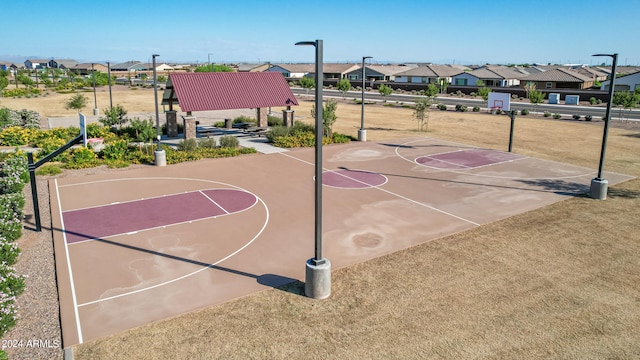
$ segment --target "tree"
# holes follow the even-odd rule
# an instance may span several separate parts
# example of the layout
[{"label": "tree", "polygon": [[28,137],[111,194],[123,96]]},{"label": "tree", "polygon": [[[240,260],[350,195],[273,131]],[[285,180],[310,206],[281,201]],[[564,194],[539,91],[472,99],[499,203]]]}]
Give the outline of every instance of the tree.
[{"label": "tree", "polygon": [[106,108],[104,111],[105,116],[98,119],[104,126],[111,127],[116,125],[121,126],[129,120],[126,117],[127,111],[124,107],[118,104],[110,108]]},{"label": "tree", "polygon": [[298,82],[301,87],[306,90],[306,94],[308,97],[309,93],[309,89],[315,88],[315,82],[314,78],[305,76],[298,80]]},{"label": "tree", "polygon": [[528,97],[532,105],[533,105],[534,111],[536,110],[538,105],[542,103],[544,100],[545,95],[542,91],[536,90],[534,85],[533,90],[528,91],[530,92],[529,93]]},{"label": "tree", "polygon": [[384,100],[383,100],[386,104],[386,96],[392,94],[393,90],[391,87],[385,84],[381,84],[378,89],[379,93],[383,96]]},{"label": "tree", "polygon": [[234,69],[228,66],[219,64],[206,64],[208,65],[199,66],[193,71],[195,72],[234,72]]},{"label": "tree", "polygon": [[422,97],[415,100],[414,114],[413,112],[414,117],[418,120],[419,124],[419,131],[428,131],[428,126],[430,114],[430,109],[433,104],[434,97]]},{"label": "tree", "polygon": [[76,110],[79,112],[87,105],[87,101],[88,101],[87,97],[82,94],[75,94],[65,105],[66,110],[72,109]]},{"label": "tree", "polygon": [[435,84],[431,83],[427,85],[427,90],[426,88],[423,92],[423,94],[429,98],[435,98],[439,91],[438,87]]},{"label": "tree", "polygon": [[342,79],[338,81],[336,86],[338,90],[342,93],[344,100],[345,94],[346,92],[350,90],[351,90],[351,84],[349,80],[345,78]]},{"label": "tree", "polygon": [[2,70],[0,70],[0,91],[4,90],[9,84],[9,81],[7,77],[8,73],[8,71]]},{"label": "tree", "polygon": [[627,110],[631,111],[631,109],[637,106],[639,96],[635,92],[633,93],[626,91],[615,91],[613,97],[613,102],[612,100],[613,105],[621,107],[620,112],[620,119],[624,119],[623,114],[623,110]]},{"label": "tree", "polygon": [[477,92],[478,95],[482,97],[484,106],[487,106],[488,98],[488,96],[491,91],[491,89],[487,87],[480,87]]},{"label": "tree", "polygon": [[524,85],[525,95],[528,99],[529,97],[529,93],[536,90],[536,83],[532,82],[528,82]]},{"label": "tree", "polygon": [[484,87],[486,85],[484,81],[480,79],[479,78],[476,82],[476,86],[480,87]]},{"label": "tree", "polygon": [[[331,138],[332,136],[332,127],[337,119],[336,111],[337,109],[337,103],[334,99],[329,99],[323,107],[323,111],[322,115],[323,121],[323,136]],[[316,115],[315,104],[311,111],[311,115],[314,119]]]},{"label": "tree", "polygon": [[439,78],[440,88],[440,89],[442,93],[446,93],[447,89],[450,84],[445,78],[441,78],[440,80]]}]

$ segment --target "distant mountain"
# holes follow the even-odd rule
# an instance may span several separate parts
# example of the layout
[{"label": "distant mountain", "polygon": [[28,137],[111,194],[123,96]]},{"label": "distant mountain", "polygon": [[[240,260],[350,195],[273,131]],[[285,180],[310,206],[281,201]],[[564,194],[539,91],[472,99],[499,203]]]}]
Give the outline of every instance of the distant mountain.
[{"label": "distant mountain", "polygon": [[36,56],[28,56],[14,55],[0,54],[0,61],[4,61],[9,62],[16,64],[24,64],[25,60],[29,58],[40,58]]}]

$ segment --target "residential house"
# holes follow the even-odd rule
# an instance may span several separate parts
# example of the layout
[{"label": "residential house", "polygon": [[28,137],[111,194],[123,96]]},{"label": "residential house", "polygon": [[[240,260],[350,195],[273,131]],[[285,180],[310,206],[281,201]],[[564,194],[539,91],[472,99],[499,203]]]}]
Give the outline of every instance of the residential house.
[{"label": "residential house", "polygon": [[95,71],[96,72],[104,72],[106,73],[108,69],[106,65],[98,63],[80,63],[73,66],[75,67],[68,69],[79,75],[88,75]]},{"label": "residential house", "polygon": [[111,71],[118,72],[130,72],[134,73],[141,70],[145,67],[143,63],[138,61],[127,61],[129,62],[114,64],[110,65]]},{"label": "residential house", "polygon": [[466,86],[474,86],[480,82],[486,86],[497,87],[503,87],[518,86],[521,79],[529,75],[527,72],[519,68],[512,67],[487,65],[467,72],[460,73],[452,77],[451,85]]},{"label": "residential house", "polygon": [[48,61],[48,66],[49,68],[60,69],[70,69],[76,66],[78,63],[77,61],[70,59],[52,59]]},{"label": "residential house", "polygon": [[49,60],[35,59],[26,59],[24,63],[26,69],[40,69],[47,68],[48,66]]},{"label": "residential house", "polygon": [[[633,73],[616,78],[615,85],[615,91],[629,91],[633,92],[640,88],[640,70]],[[608,91],[610,86],[610,80],[606,80],[601,83],[601,90],[605,90]]]},{"label": "residential house", "polygon": [[280,72],[286,78],[301,78],[305,76],[309,76],[315,72],[315,64],[272,64],[272,66],[264,72]]},{"label": "residential house", "polygon": [[248,63],[241,63],[237,65],[238,72],[263,72],[270,68],[272,64],[266,63],[262,64]]},{"label": "residential house", "polygon": [[546,71],[530,75],[520,79],[520,86],[523,87],[530,83],[535,84],[537,89],[586,89],[591,88],[594,84],[594,79],[573,70],[564,68],[557,68],[555,69]]},{"label": "residential house", "polygon": [[[365,66],[365,76],[367,80],[374,81],[394,81],[397,74],[404,72],[418,66],[416,65],[381,65],[374,64]],[[352,70],[345,74],[346,78],[352,81],[362,81],[362,67],[358,66],[356,69]]]},{"label": "residential house", "polygon": [[441,65],[427,64],[429,65],[418,66],[397,74],[395,76],[394,82],[430,84],[440,84],[443,80],[451,84],[452,77],[464,72],[463,68],[446,65]]}]

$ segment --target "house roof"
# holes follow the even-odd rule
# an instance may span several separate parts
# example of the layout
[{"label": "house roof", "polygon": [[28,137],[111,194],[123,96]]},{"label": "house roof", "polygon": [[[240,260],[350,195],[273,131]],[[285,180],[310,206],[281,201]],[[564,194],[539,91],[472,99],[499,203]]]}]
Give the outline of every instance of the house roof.
[{"label": "house roof", "polygon": [[179,103],[182,110],[188,112],[199,111],[256,108],[299,105],[295,97],[282,74],[277,72],[200,72],[198,73],[171,73],[164,92],[162,103],[166,105],[170,102]]},{"label": "house roof", "polygon": [[315,65],[313,64],[272,64],[272,68],[275,67],[279,67],[289,72],[290,73],[313,73],[315,70]]},{"label": "house roof", "polygon": [[556,82],[575,82],[579,83],[588,82],[594,80],[590,77],[584,75],[572,70],[566,69],[559,68],[550,70],[530,75],[523,78],[520,80],[527,81],[533,81]]},{"label": "house roof", "polygon": [[410,69],[415,68],[415,66],[399,65],[369,65],[365,67],[384,75],[391,76],[396,75],[402,72],[404,72]]},{"label": "house roof", "polygon": [[509,67],[497,66],[486,66],[471,71],[468,73],[480,79],[522,79],[528,75],[515,69]]},{"label": "house roof", "polygon": [[428,65],[420,66],[412,68],[408,70],[395,74],[397,76],[413,76],[436,77],[450,77],[459,74],[463,72],[462,68],[447,66],[449,65],[438,65],[430,64]]}]

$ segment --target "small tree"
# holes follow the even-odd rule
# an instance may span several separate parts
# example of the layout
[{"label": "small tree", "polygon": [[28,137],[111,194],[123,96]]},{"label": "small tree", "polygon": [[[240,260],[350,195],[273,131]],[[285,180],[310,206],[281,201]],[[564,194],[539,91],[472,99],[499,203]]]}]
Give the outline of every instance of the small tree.
[{"label": "small tree", "polygon": [[423,92],[423,94],[429,98],[435,98],[439,92],[439,90],[437,86],[435,84],[431,83],[427,85],[427,90],[426,88]]},{"label": "small tree", "polygon": [[65,108],[68,110],[73,109],[78,111],[79,112],[87,105],[87,101],[88,101],[87,97],[82,94],[75,94],[75,95],[71,97],[69,101],[65,104]]},{"label": "small tree", "polygon": [[430,114],[430,109],[433,104],[433,97],[421,97],[416,100],[413,115],[418,120],[419,124],[419,131],[428,131],[428,126]]},{"label": "small tree", "polygon": [[345,78],[342,79],[338,81],[336,86],[338,90],[342,93],[343,99],[345,98],[345,93],[350,90],[351,90],[351,84],[349,80]]},{"label": "small tree", "polygon": [[300,78],[298,82],[301,87],[306,90],[306,94],[307,96],[309,95],[309,91],[310,89],[315,88],[315,79],[311,77],[303,76],[305,77]]},{"label": "small tree", "polygon": [[488,98],[488,96],[491,91],[491,89],[487,87],[482,87],[478,89],[477,94],[482,97],[484,106],[487,106]]},{"label": "small tree", "polygon": [[386,104],[386,96],[392,94],[393,90],[391,87],[385,84],[381,84],[378,89],[379,93],[383,96],[384,100],[383,100]]},{"label": "small tree", "polygon": [[535,89],[535,86],[532,91],[530,89],[528,97],[530,101],[533,106],[534,111],[537,109],[538,105],[542,103],[544,100],[545,94],[541,91]]},{"label": "small tree", "polygon": [[101,122],[104,126],[109,127],[115,126],[117,125],[121,126],[129,120],[126,118],[127,112],[122,106],[118,104],[110,108],[106,108],[104,111],[105,116],[98,119],[100,123]]},{"label": "small tree", "polygon": [[445,93],[446,95],[447,89],[450,84],[445,78],[441,78],[440,80],[439,78],[440,88],[441,93]]},{"label": "small tree", "polygon": [[619,114],[620,119],[624,119],[623,110],[627,110],[631,111],[632,108],[636,107],[639,99],[637,93],[632,93],[628,91],[616,91],[614,93],[612,103],[616,106],[620,106],[620,116]]},{"label": "small tree", "polygon": [[[332,127],[337,119],[336,111],[337,109],[337,103],[334,99],[329,99],[323,107],[323,111],[322,115],[323,119],[323,136],[331,138],[332,136]],[[311,115],[314,119],[316,115],[315,106],[312,106]]]}]

